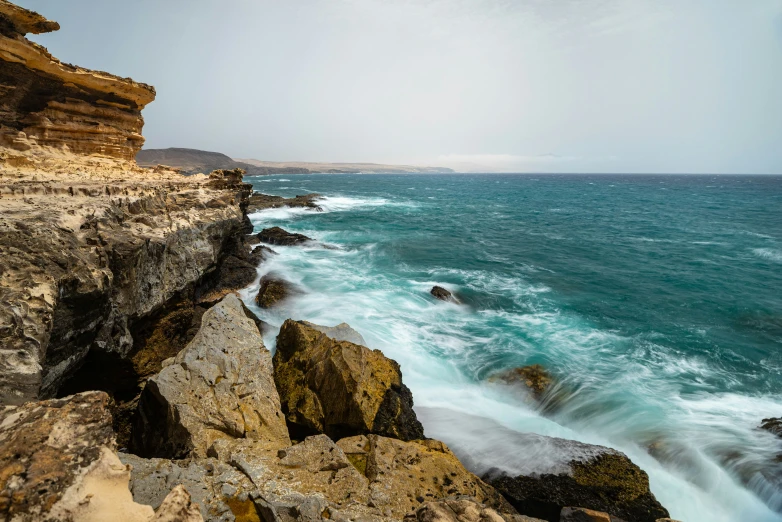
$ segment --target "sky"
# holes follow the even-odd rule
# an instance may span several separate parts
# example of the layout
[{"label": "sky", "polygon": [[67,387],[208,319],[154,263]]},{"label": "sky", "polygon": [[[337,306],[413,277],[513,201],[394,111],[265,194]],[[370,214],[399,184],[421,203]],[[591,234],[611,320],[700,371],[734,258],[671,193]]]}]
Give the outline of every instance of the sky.
[{"label": "sky", "polygon": [[185,147],[222,152],[232,157],[280,161],[360,161],[446,166],[462,171],[531,172],[714,173],[782,173],[782,0],[134,0],[15,0],[62,24],[58,33],[28,36],[65,62],[107,71],[156,86],[157,99],[144,110],[146,148]]}]

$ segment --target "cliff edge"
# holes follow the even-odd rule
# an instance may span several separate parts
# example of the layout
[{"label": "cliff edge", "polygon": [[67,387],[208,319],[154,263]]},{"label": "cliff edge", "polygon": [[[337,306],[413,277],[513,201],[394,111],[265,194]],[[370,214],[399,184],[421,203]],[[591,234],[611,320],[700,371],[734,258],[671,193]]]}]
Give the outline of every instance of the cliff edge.
[{"label": "cliff edge", "polygon": [[0,0],[0,137],[0,146],[44,155],[49,149],[80,154],[93,154],[132,161],[144,142],[141,132],[143,125],[141,110],[155,98],[155,90],[151,86],[104,72],[90,70],[60,62],[43,47],[25,38],[28,33],[36,34],[59,30],[59,24],[4,0]]}]

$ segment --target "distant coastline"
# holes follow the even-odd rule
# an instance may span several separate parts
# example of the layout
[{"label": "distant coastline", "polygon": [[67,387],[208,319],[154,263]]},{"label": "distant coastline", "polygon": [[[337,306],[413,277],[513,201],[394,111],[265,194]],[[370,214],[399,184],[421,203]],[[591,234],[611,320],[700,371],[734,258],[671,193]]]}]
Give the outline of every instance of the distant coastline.
[{"label": "distant coastline", "polygon": [[454,173],[452,169],[441,167],[428,167],[371,163],[284,162],[273,162],[254,159],[234,159],[222,153],[185,148],[168,148],[164,149],[143,149],[136,155],[138,165],[151,167],[162,165],[176,168],[188,175],[203,173],[207,174],[213,170],[243,168],[248,175],[256,175],[326,173],[346,174],[353,173],[379,174],[426,173]]}]

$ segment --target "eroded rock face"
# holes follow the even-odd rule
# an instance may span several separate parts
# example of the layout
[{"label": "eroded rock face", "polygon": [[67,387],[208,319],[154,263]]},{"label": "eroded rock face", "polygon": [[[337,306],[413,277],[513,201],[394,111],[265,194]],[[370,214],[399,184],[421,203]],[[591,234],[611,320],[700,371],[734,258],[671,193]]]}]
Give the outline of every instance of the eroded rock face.
[{"label": "eroded rock face", "polygon": [[0,182],[0,234],[3,238],[3,254],[0,258],[0,345],[0,403],[12,404],[57,394],[60,387],[84,362],[89,353],[127,360],[139,349],[132,332],[137,324],[156,314],[172,300],[194,299],[194,290],[234,249],[243,229],[243,208],[250,186],[240,182],[222,189],[207,186],[203,177],[184,178],[174,174],[144,172],[137,168],[125,171],[115,165],[72,167],[61,172],[57,163],[52,169],[36,168],[16,171],[23,181]]},{"label": "eroded rock face", "polygon": [[59,25],[33,12],[20,8],[4,0],[0,4],[0,91],[0,145],[23,151],[39,151],[49,148],[80,154],[95,154],[131,161],[144,142],[141,132],[143,121],[141,110],[155,98],[155,90],[151,86],[109,74],[64,64],[49,54],[45,48],[26,39],[24,35],[29,32],[38,33],[59,30]]},{"label": "eroded rock face", "polygon": [[110,415],[107,408],[109,396],[102,392],[88,392],[65,398],[6,407],[0,414],[0,519],[23,522],[46,521],[88,521],[121,520],[131,522],[197,522],[201,518],[174,516],[189,510],[171,509],[177,505],[186,509],[187,491],[178,490],[169,500],[168,507],[155,515],[151,506],[135,503],[128,487],[130,472],[119,460],[116,454]]},{"label": "eroded rock face", "polygon": [[133,431],[133,449],[142,455],[179,458],[189,454],[203,458],[214,441],[220,438],[246,438],[277,443],[284,446],[290,442],[272,376],[271,357],[254,322],[246,316],[242,302],[234,295],[228,295],[221,302],[204,313],[199,331],[187,347],[182,351],[157,375],[149,379],[142,395]]},{"label": "eroded rock face", "polygon": [[303,244],[312,241],[309,237],[296,233],[290,233],[279,227],[266,228],[257,234],[260,241],[269,244],[287,246]]},{"label": "eroded rock face", "polygon": [[274,376],[280,395],[283,411],[291,428],[301,434],[324,433],[334,438],[359,434],[373,433],[405,440],[423,439],[423,427],[415,416],[411,392],[402,382],[402,375],[398,364],[381,353],[347,341],[338,341],[301,322],[286,320],[277,339],[277,349],[274,359]]}]

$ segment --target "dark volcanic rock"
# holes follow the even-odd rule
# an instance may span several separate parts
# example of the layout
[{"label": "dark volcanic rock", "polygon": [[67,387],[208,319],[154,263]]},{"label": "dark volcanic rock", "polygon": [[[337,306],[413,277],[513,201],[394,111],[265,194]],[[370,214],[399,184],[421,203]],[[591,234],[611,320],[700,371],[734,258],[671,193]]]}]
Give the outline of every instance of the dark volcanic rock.
[{"label": "dark volcanic rock", "polygon": [[258,193],[253,193],[250,197],[248,209],[249,214],[270,208],[290,207],[295,208],[309,208],[318,211],[324,210],[315,202],[323,196],[315,194],[298,195],[292,198],[284,198],[280,196],[275,196]]},{"label": "dark volcanic rock", "polygon": [[279,227],[273,227],[262,230],[258,235],[259,241],[270,244],[286,246],[302,244],[311,241],[309,237],[296,233],[290,233]]},{"label": "dark volcanic rock", "polygon": [[325,433],[334,439],[355,435],[372,433],[404,440],[422,439],[424,435],[422,426],[414,412],[411,392],[403,383],[399,365],[379,352],[347,341],[337,341],[323,333],[302,323],[288,319],[283,325],[277,340],[277,349],[274,359],[274,374],[283,409],[290,427],[297,434]]},{"label": "dark volcanic rock", "polygon": [[606,448],[604,452],[584,459],[571,461],[568,472],[535,476],[501,476],[489,480],[519,512],[554,522],[558,522],[561,510],[569,506],[579,506],[608,513],[626,520],[641,522],[654,522],[658,519],[668,517],[668,512],[656,499],[649,489],[648,475],[623,454]]},{"label": "dark volcanic rock", "polygon": [[453,295],[450,291],[442,287],[438,286],[434,286],[430,292],[431,295],[440,300],[454,302],[458,303],[459,302]]},{"label": "dark volcanic rock", "polygon": [[287,281],[267,275],[262,278],[259,292],[255,300],[258,305],[262,308],[271,308],[291,295],[292,291],[291,285]]}]

